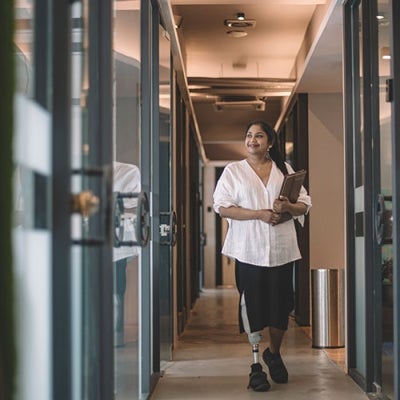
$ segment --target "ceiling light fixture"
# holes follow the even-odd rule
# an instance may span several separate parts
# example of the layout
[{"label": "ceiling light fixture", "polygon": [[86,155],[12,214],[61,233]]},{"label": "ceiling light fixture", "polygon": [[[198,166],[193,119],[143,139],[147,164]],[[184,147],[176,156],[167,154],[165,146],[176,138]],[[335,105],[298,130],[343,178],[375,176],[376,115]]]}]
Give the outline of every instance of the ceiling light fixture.
[{"label": "ceiling light fixture", "polygon": [[241,38],[246,36],[249,34],[245,31],[241,30],[230,30],[226,32],[228,36],[235,38]]},{"label": "ceiling light fixture", "polygon": [[241,29],[246,28],[254,28],[257,22],[253,19],[246,19],[244,13],[238,13],[236,19],[226,19],[224,22],[225,26],[227,26],[231,28],[237,28]]},{"label": "ceiling light fixture", "polygon": [[222,101],[216,101],[213,106],[215,111],[265,111],[266,104],[263,100],[255,99],[256,100]]}]

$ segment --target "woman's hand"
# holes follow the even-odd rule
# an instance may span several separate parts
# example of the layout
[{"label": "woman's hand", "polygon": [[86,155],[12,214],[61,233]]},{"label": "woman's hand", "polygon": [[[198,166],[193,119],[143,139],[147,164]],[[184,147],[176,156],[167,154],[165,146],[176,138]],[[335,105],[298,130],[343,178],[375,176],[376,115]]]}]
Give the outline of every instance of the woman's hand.
[{"label": "woman's hand", "polygon": [[259,210],[260,215],[259,219],[269,224],[274,225],[278,223],[280,219],[280,214],[273,211],[274,210],[268,209],[262,209],[264,210]]},{"label": "woman's hand", "polygon": [[284,196],[281,196],[273,202],[273,211],[276,213],[282,214],[286,212],[287,212],[293,216],[299,216],[305,214],[307,211],[307,205],[301,202],[291,203],[288,198]]},{"label": "woman's hand", "polygon": [[288,198],[284,196],[279,196],[279,198],[274,200],[273,207],[273,211],[276,213],[281,213],[288,212],[290,203]]}]

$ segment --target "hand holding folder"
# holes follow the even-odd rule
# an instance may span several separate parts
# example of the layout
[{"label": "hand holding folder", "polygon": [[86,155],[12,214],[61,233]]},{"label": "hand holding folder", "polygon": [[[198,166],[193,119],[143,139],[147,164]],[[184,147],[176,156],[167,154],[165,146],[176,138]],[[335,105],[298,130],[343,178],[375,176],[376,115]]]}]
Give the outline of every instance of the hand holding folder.
[{"label": "hand holding folder", "polygon": [[[288,198],[291,203],[296,203],[299,196],[302,185],[303,185],[306,173],[306,170],[300,170],[300,171],[290,174],[285,175],[280,192],[279,196],[284,196]],[[288,221],[292,218],[291,214],[287,212],[282,213],[278,224]]]}]

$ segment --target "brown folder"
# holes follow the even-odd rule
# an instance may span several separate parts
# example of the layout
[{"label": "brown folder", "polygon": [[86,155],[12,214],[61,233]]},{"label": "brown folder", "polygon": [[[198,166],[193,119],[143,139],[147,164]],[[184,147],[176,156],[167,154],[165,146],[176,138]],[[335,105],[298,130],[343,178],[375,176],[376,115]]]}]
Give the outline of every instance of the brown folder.
[{"label": "brown folder", "polygon": [[284,196],[288,198],[290,202],[295,203],[297,202],[302,185],[303,185],[306,174],[306,170],[301,170],[294,173],[285,175],[280,192],[280,196]]}]

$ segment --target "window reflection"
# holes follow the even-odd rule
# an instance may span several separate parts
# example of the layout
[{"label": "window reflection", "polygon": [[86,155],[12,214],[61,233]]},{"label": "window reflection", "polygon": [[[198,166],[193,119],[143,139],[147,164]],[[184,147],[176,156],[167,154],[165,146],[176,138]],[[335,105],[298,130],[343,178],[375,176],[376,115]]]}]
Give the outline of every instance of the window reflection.
[{"label": "window reflection", "polygon": [[16,74],[16,91],[32,98],[33,93],[33,67],[32,63],[33,55],[33,48],[34,36],[33,25],[34,21],[33,8],[33,3],[22,0],[17,0],[15,3],[15,52]]},{"label": "window reflection", "polygon": [[[391,103],[386,101],[386,82],[391,76],[391,67],[390,60],[391,56],[390,39],[390,32],[389,9],[387,1],[378,1],[378,16],[377,20],[378,30],[378,47],[377,51],[378,61],[379,83],[379,100],[380,158],[380,177],[381,185],[380,192],[385,198],[385,208],[391,210],[392,189],[391,124]],[[382,345],[381,349],[382,365],[382,390],[388,398],[394,399],[393,329],[393,252],[391,243],[382,244],[381,251],[382,311]]]},{"label": "window reflection", "polygon": [[[141,178],[140,165],[140,116],[141,112],[140,85],[141,64],[140,53],[140,11],[139,2],[128,2],[114,1],[114,38],[113,42],[114,58],[114,116],[115,120],[113,136],[114,140],[114,190],[121,192],[139,191]],[[140,248],[125,247],[115,250],[114,255],[114,341],[115,349],[114,354],[115,376],[115,399],[137,399],[139,395],[139,291],[139,278]],[[117,166],[132,172],[135,178],[125,182],[118,179]],[[125,212],[129,214],[126,208],[130,208],[129,204],[125,204]],[[130,239],[125,235],[124,241]]]}]

